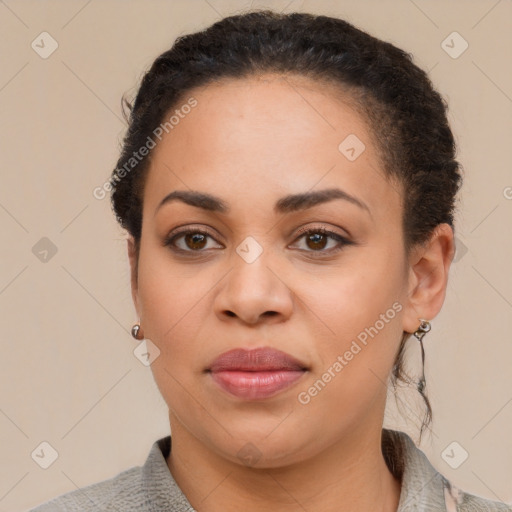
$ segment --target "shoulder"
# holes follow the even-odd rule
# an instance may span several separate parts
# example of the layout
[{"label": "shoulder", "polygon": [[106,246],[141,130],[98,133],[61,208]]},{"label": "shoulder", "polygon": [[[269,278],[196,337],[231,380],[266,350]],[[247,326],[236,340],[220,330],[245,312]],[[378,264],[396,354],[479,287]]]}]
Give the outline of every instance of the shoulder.
[{"label": "shoulder", "polygon": [[447,512],[512,512],[512,505],[508,505],[502,502],[494,501],[462,491],[456,487],[443,477],[444,485],[445,502]]},{"label": "shoulder", "polygon": [[132,467],[111,478],[63,494],[32,509],[27,512],[82,512],[89,511],[116,512],[135,509],[142,510],[144,495],[142,486],[141,467]]},{"label": "shoulder", "polygon": [[173,478],[167,465],[166,458],[170,452],[171,444],[171,436],[166,436],[155,441],[152,446],[144,464],[127,469],[113,477],[61,495],[27,512],[120,512],[170,510],[177,512],[193,512],[193,509]]},{"label": "shoulder", "polygon": [[454,485],[432,465],[424,453],[417,447],[412,439],[404,432],[395,430],[383,429],[382,448],[388,466],[393,474],[401,480],[401,491],[399,507],[397,512],[408,512],[412,510],[433,510],[447,512],[512,512],[512,505],[488,499],[462,491]]}]

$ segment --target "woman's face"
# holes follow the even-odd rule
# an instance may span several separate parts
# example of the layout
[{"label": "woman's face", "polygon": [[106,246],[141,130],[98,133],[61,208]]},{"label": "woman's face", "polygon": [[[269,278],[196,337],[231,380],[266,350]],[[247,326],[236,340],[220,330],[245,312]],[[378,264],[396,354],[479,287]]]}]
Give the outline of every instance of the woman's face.
[{"label": "woman's face", "polygon": [[[182,109],[155,149],[144,192],[142,239],[138,263],[138,283],[132,283],[135,304],[145,336],[161,350],[151,366],[157,384],[170,410],[171,430],[180,429],[212,451],[232,461],[270,467],[304,460],[343,440],[361,439],[381,429],[388,377],[404,330],[413,331],[419,323],[414,313],[408,315],[408,267],[403,251],[401,191],[386,178],[367,124],[354,110],[334,97],[341,92],[303,78],[268,76],[228,81],[191,91],[198,105]],[[209,195],[195,206],[178,197],[160,204],[172,192]],[[207,231],[206,235],[182,234],[194,230]],[[178,234],[167,246],[164,240]]]}]

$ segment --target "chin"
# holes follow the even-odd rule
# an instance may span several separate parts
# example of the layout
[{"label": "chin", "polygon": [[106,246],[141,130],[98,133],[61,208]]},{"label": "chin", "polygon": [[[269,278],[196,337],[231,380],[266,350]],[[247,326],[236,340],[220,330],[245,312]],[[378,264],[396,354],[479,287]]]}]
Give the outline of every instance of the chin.
[{"label": "chin", "polygon": [[[314,449],[314,436],[309,437],[296,425],[290,430],[290,426],[277,433],[275,422],[272,427],[264,430],[246,429],[238,431],[229,430],[233,437],[225,438],[219,443],[217,439],[210,439],[209,444],[221,456],[243,466],[263,469],[278,468],[301,462],[313,455],[312,448]],[[297,432],[301,433],[304,437],[298,437]]]}]

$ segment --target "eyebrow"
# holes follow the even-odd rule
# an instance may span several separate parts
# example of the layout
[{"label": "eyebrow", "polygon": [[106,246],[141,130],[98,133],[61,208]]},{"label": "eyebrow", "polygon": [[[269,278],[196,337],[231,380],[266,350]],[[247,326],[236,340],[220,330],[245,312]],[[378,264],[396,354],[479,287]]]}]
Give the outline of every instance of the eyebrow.
[{"label": "eyebrow", "polygon": [[[361,200],[338,188],[333,188],[322,190],[288,195],[281,198],[274,204],[274,212],[277,214],[283,214],[310,208],[323,203],[337,199],[344,200],[351,203],[368,212],[371,217],[371,212],[368,206]],[[183,191],[177,190],[170,193],[163,198],[156,209],[154,215],[166,204],[176,201],[181,201],[189,205],[213,212],[225,213],[226,214],[230,212],[230,208],[227,203],[220,198],[207,193],[195,191]]]}]

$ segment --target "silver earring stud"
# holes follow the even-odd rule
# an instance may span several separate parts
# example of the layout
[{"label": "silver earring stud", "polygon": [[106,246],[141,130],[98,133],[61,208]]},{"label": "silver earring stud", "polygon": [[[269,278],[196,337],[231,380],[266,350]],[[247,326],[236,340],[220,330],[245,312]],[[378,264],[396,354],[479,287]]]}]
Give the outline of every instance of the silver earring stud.
[{"label": "silver earring stud", "polygon": [[420,319],[420,324],[418,328],[414,333],[414,336],[420,341],[422,341],[423,337],[425,336],[425,334],[431,330],[431,325],[429,321],[424,319]]},{"label": "silver earring stud", "polygon": [[131,331],[132,337],[138,340],[141,340],[145,337],[142,335],[140,323],[138,323],[133,325]]}]

